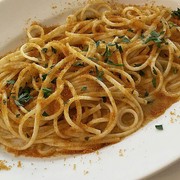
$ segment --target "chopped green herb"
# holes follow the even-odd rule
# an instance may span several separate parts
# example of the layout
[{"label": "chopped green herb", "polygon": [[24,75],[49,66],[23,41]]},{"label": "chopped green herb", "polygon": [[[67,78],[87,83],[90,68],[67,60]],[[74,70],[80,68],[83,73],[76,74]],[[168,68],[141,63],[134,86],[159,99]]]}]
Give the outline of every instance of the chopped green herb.
[{"label": "chopped green herb", "polygon": [[57,48],[56,50],[55,48],[51,46],[51,49],[54,54],[58,53],[57,52]]},{"label": "chopped green herb", "polygon": [[143,64],[139,63],[138,64],[134,64],[134,67],[139,67]]},{"label": "chopped green herb", "polygon": [[153,31],[149,34],[153,37],[159,37],[160,34],[158,32],[154,31]]},{"label": "chopped green herb", "polygon": [[46,117],[49,116],[47,112],[45,110],[42,114],[42,116]]},{"label": "chopped green herb", "polygon": [[154,100],[151,100],[147,101],[147,104],[150,104],[154,102]]},{"label": "chopped green herb", "polygon": [[15,84],[15,80],[7,80],[7,84],[11,84],[11,85]]},{"label": "chopped green herb", "polygon": [[178,9],[174,11],[172,11],[172,16],[177,18],[180,19],[180,8],[176,8]]},{"label": "chopped green herb", "polygon": [[169,26],[170,28],[175,27],[177,27],[177,25],[172,22],[169,22]]},{"label": "chopped green herb", "polygon": [[66,104],[70,101],[68,100],[63,102],[65,103],[63,104]]},{"label": "chopped green herb", "polygon": [[94,71],[91,69],[90,71],[89,69],[89,74],[93,74]]},{"label": "chopped green herb", "polygon": [[21,103],[20,104],[18,100],[15,100],[15,104],[18,106],[23,106]]},{"label": "chopped green herb", "polygon": [[102,97],[103,102],[106,103],[107,101],[107,97],[103,96],[105,97]]},{"label": "chopped green herb", "polygon": [[131,29],[126,30],[129,32],[135,32]]},{"label": "chopped green herb", "polygon": [[84,67],[84,63],[80,61],[77,61],[72,65],[76,67],[77,66],[79,66]]},{"label": "chopped green herb", "polygon": [[13,100],[14,99],[17,98],[15,96],[11,96]]},{"label": "chopped green herb", "polygon": [[119,66],[124,66],[124,64],[117,64],[108,59],[105,59],[105,62],[110,65]]},{"label": "chopped green herb", "polygon": [[47,62],[44,66],[46,69],[48,66]]},{"label": "chopped green herb", "polygon": [[43,74],[42,77],[43,82],[46,78],[48,76],[46,75],[48,74]]},{"label": "chopped green herb", "polygon": [[99,39],[96,43],[95,41],[96,45],[97,48],[100,44],[101,42]]},{"label": "chopped green herb", "polygon": [[82,50],[82,51],[87,52],[89,48],[88,46],[84,46]]},{"label": "chopped green herb", "polygon": [[87,58],[93,61],[97,61],[98,59],[94,57],[89,57]]},{"label": "chopped green herb", "polygon": [[110,46],[115,46],[115,43],[111,43],[111,42],[106,45]]},{"label": "chopped green herb", "polygon": [[106,45],[111,46],[116,46],[116,49],[119,50],[120,53],[124,52],[123,51],[122,47],[120,45],[119,46],[117,42],[113,43],[109,43]]},{"label": "chopped green herb", "polygon": [[163,130],[163,125],[155,125],[156,129],[159,130]]},{"label": "chopped green herb", "polygon": [[160,45],[166,41],[162,38],[160,38],[160,35],[164,33],[164,31],[163,31],[159,33],[155,31],[153,31],[149,34],[151,35],[146,39],[145,44],[147,44],[147,43],[152,41],[156,43],[159,48],[162,46]]},{"label": "chopped green herb", "polygon": [[89,137],[87,137],[83,138],[87,141],[89,140]]},{"label": "chopped green herb", "polygon": [[142,41],[145,37],[143,33],[142,34],[141,32],[140,38]]},{"label": "chopped green herb", "polygon": [[121,54],[123,51],[122,47],[116,43],[115,42],[116,48],[117,49],[118,49]]},{"label": "chopped green herb", "polygon": [[44,48],[41,50],[43,53],[47,53],[48,49],[46,48]]},{"label": "chopped green herb", "polygon": [[52,84],[56,84],[57,77],[55,77],[51,82]]},{"label": "chopped green herb", "polygon": [[112,55],[108,46],[107,44],[106,47],[104,54],[102,54],[104,55],[102,56],[109,57]]},{"label": "chopped green herb", "polygon": [[19,99],[15,100],[15,104],[18,106],[22,106],[28,102],[32,99],[32,96],[30,94],[31,88],[30,87],[26,87],[23,89],[21,88],[18,94],[18,98]]},{"label": "chopped green herb", "polygon": [[125,35],[122,39],[122,42],[129,43],[130,41],[131,40],[127,37]]},{"label": "chopped green herb", "polygon": [[5,105],[7,103],[6,100],[3,100],[3,104]]},{"label": "chopped green herb", "polygon": [[144,76],[145,75],[144,71],[140,70],[139,73],[140,76]]},{"label": "chopped green herb", "polygon": [[16,114],[16,118],[19,118],[20,116],[20,114]]},{"label": "chopped green herb", "polygon": [[100,79],[98,80],[103,81],[103,79],[104,71],[99,71],[97,67],[98,66],[95,66],[97,79]]},{"label": "chopped green herb", "polygon": [[123,36],[118,36],[121,40],[124,36],[125,38],[124,34]]},{"label": "chopped green herb", "polygon": [[44,99],[45,98],[49,97],[52,93],[52,89],[48,88],[43,88],[42,90],[44,95]]},{"label": "chopped green herb", "polygon": [[149,96],[149,94],[147,90],[144,95],[145,97]]},{"label": "chopped green herb", "polygon": [[153,72],[156,76],[157,74],[157,72],[155,68],[153,68]]},{"label": "chopped green herb", "polygon": [[161,31],[160,34],[161,35],[165,33],[165,31]]},{"label": "chopped green herb", "polygon": [[95,18],[90,17],[86,17],[85,20],[91,20]]},{"label": "chopped green herb", "polygon": [[31,97],[29,93],[25,93],[21,94],[18,98],[18,102],[22,104],[29,102],[30,99],[32,99],[32,95]]},{"label": "chopped green herb", "polygon": [[56,64],[52,64],[54,65],[51,65],[50,69],[51,67],[51,69],[54,68]]},{"label": "chopped green herb", "polygon": [[152,80],[152,84],[155,89],[157,84],[156,83],[156,78],[153,78]]},{"label": "chopped green herb", "polygon": [[176,74],[178,73],[178,69],[175,67],[173,67],[173,73]]},{"label": "chopped green herb", "polygon": [[26,137],[29,138],[30,138],[30,136],[27,132],[26,134]]},{"label": "chopped green herb", "polygon": [[87,86],[83,86],[81,89],[81,91],[86,91],[87,90]]}]

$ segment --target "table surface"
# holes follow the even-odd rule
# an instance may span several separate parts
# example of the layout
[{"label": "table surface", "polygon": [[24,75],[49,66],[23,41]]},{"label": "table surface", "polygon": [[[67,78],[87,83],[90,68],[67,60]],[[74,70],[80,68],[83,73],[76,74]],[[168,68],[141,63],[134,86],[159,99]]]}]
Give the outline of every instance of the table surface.
[{"label": "table surface", "polygon": [[148,178],[144,179],[147,180],[180,180],[180,160],[176,162],[169,166],[163,170],[153,175]]}]

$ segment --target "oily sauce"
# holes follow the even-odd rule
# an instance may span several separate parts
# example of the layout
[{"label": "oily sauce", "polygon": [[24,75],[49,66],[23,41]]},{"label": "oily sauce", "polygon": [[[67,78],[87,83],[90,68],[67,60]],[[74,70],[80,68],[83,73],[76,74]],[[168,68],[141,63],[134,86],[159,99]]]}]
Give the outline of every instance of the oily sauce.
[{"label": "oily sauce", "polygon": [[[154,101],[153,101],[147,105],[141,105],[144,113],[144,121],[142,125],[142,127],[146,125],[149,122],[163,114],[171,105],[178,101],[178,99],[176,98],[168,97],[161,93],[157,93],[154,97]],[[65,150],[60,152],[56,152],[49,154],[45,154],[47,155],[43,156],[39,153],[35,147],[31,147],[31,148],[26,150],[20,151],[15,150],[10,148],[6,148],[7,151],[16,155],[17,156],[21,155],[25,156],[36,157],[49,157],[62,154],[84,154],[93,152],[97,150],[106,146],[110,145],[112,144],[100,144],[102,145],[97,145],[96,147],[88,149],[81,151],[73,151]],[[64,93],[66,94],[65,91]],[[68,90],[67,88],[66,90]],[[124,139],[123,137],[122,139]]]}]

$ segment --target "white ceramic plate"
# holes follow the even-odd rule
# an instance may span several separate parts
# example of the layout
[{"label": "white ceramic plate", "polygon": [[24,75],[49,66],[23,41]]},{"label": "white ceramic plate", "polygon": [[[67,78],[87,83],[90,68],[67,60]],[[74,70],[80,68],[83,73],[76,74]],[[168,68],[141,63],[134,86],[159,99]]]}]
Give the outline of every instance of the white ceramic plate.
[{"label": "white ceramic plate", "polygon": [[[122,180],[140,179],[147,176],[161,169],[180,158],[180,143],[179,139],[180,135],[180,118],[178,115],[180,111],[180,102],[175,104],[162,116],[150,123],[148,125],[119,143],[102,149],[97,152],[89,154],[55,158],[45,159],[38,159],[22,157],[16,157],[1,150],[0,151],[0,160],[6,160],[8,166],[12,166],[11,171],[0,171],[0,179],[5,180],[18,179],[20,180],[25,178],[27,180],[35,179],[42,180],[76,179],[80,180],[85,179]],[[25,37],[25,28],[34,21],[42,22],[44,24],[49,25],[58,24],[64,22],[67,15],[75,9],[82,5],[83,0],[30,0],[0,0],[0,56],[20,45],[23,41]],[[175,9],[180,6],[180,0],[159,0],[155,3],[165,5]],[[141,4],[148,1],[138,0],[121,0],[121,2]],[[164,130],[160,131],[156,130],[155,125],[157,124],[163,124]],[[18,161],[21,161],[23,167],[19,168],[17,167]]]}]

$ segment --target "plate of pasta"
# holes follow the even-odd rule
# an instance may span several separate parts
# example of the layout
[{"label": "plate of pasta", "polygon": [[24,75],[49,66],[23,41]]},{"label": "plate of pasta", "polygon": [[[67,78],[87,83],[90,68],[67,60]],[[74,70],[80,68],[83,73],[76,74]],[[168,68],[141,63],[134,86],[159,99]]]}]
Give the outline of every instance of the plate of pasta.
[{"label": "plate of pasta", "polygon": [[180,158],[180,144],[178,138],[180,134],[180,37],[180,4],[179,0],[165,1],[157,0],[153,2],[143,0],[139,1],[124,0],[114,1],[93,0],[89,1],[81,0],[69,0],[65,1],[52,0],[46,1],[0,0],[0,19],[1,23],[0,44],[0,173],[0,179],[23,179],[51,179],[55,180],[60,178],[73,179],[137,179],[144,178],[162,169]]}]

